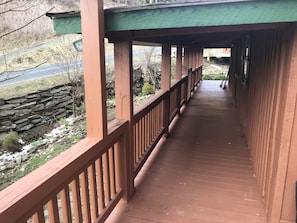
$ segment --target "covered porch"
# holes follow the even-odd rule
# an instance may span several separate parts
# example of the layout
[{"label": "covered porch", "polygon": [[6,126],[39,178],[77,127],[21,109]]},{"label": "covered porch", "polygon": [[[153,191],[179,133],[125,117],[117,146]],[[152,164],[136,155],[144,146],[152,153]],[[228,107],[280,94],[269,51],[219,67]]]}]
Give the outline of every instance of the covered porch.
[{"label": "covered porch", "polygon": [[[63,33],[82,33],[87,127],[87,137],[77,144],[46,164],[9,187],[0,192],[0,219],[4,222],[105,222],[258,222],[281,223],[294,222],[296,213],[295,198],[297,139],[297,28],[296,1],[203,1],[191,4],[150,6],[137,8],[103,10],[103,1],[95,0],[81,1],[81,12],[61,13],[53,15],[56,31]],[[136,109],[133,105],[132,45],[141,44],[162,46],[161,89],[144,104]],[[231,47],[231,58],[228,91],[223,91],[217,82],[201,82],[204,47]],[[116,120],[107,123],[104,37],[114,44]],[[171,76],[171,47],[176,46],[176,58],[175,77]]]},{"label": "covered porch", "polygon": [[221,222],[236,223],[266,223],[267,219],[256,182],[250,154],[242,129],[236,114],[235,105],[229,91],[225,91],[219,87],[221,81],[202,81],[186,109],[176,121],[174,128],[167,139],[159,144],[135,180],[135,193],[128,204],[120,203],[105,222],[114,223],[136,223],[154,222],[217,223]]}]

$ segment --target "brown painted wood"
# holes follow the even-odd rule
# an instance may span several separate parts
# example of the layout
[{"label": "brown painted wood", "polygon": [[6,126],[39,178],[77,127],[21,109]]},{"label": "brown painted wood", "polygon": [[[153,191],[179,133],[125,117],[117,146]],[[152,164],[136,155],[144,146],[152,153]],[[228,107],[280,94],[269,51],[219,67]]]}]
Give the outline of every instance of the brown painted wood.
[{"label": "brown painted wood", "polygon": [[289,154],[290,149],[290,145],[292,138],[293,125],[295,110],[296,94],[297,78],[296,74],[297,64],[296,60],[297,56],[297,30],[296,26],[292,26],[291,38],[288,46],[290,50],[287,57],[292,59],[288,60],[288,72],[283,74],[285,79],[282,94],[283,102],[282,100],[281,108],[283,116],[280,115],[279,120],[279,124],[278,128],[280,132],[279,133],[279,141],[275,144],[279,149],[279,154],[277,162],[275,162],[274,176],[275,182],[273,190],[272,189],[273,196],[270,202],[272,206],[268,216],[271,222],[278,222],[274,219],[280,219],[284,196],[286,174],[288,166]]},{"label": "brown painted wood", "polygon": [[107,222],[117,223],[134,222],[186,222],[219,223],[223,222],[234,223],[266,223],[266,216],[256,184],[250,154],[239,123],[236,117],[236,111],[233,105],[233,101],[228,92],[222,90],[219,86],[220,81],[203,81],[200,85],[197,92],[189,103],[187,108],[177,122],[168,139],[161,142],[161,145],[147,162],[144,168],[136,179],[136,193],[128,204],[118,206],[107,220]]},{"label": "brown painted wood", "polygon": [[291,134],[286,137],[289,148],[287,172],[285,187],[283,204],[282,211],[282,215],[281,219],[284,220],[291,221],[295,220],[296,216],[296,203],[295,186],[297,179],[296,169],[297,165],[296,166],[297,144],[297,88],[296,90],[297,82],[297,27],[295,24],[294,31],[294,35],[292,49],[292,54],[290,66],[289,82],[287,98],[288,102],[288,107],[289,113],[286,118],[286,122],[292,120],[292,123],[286,123],[290,129],[292,125],[292,130]]},{"label": "brown painted wood", "polygon": [[[169,45],[165,45],[163,46],[162,47],[162,62],[161,81],[161,90],[165,91],[165,92],[170,90],[171,82],[171,46]],[[168,134],[169,119],[170,113],[170,95],[167,96],[164,101],[163,112],[163,126],[166,130],[166,134]]]},{"label": "brown painted wood", "polygon": [[182,47],[177,47],[176,56],[176,67],[175,80],[177,80],[177,81],[181,79],[182,75]]},{"label": "brown painted wood", "polygon": [[81,8],[82,33],[83,44],[84,78],[85,90],[86,115],[87,127],[87,136],[100,139],[105,137],[107,134],[107,122],[106,99],[106,85],[105,62],[104,37],[104,22],[103,1],[81,1]]},{"label": "brown painted wood", "polygon": [[128,41],[124,41],[122,42],[116,42],[114,45],[115,71],[115,89],[116,111],[116,118],[120,120],[125,120],[129,121],[129,133],[127,156],[127,165],[125,170],[127,171],[125,180],[126,182],[125,187],[126,191],[125,193],[127,201],[132,195],[134,190],[134,154],[135,156],[133,149],[134,145],[133,136],[133,99],[133,79],[132,56],[132,43]]},{"label": "brown painted wood", "polygon": [[170,89],[171,77],[171,47],[170,45],[166,45],[162,47],[162,65],[161,82],[161,88],[163,91],[167,91]]},{"label": "brown painted wood", "polygon": [[70,193],[68,184],[60,193],[61,198],[62,212],[62,222],[68,223],[72,222],[71,207],[70,203],[70,199],[69,195]]},{"label": "brown painted wood", "polygon": [[182,72],[183,76],[187,76],[188,74],[188,69],[190,68],[189,61],[189,48],[184,48],[184,57],[183,64],[182,68],[183,66]]}]

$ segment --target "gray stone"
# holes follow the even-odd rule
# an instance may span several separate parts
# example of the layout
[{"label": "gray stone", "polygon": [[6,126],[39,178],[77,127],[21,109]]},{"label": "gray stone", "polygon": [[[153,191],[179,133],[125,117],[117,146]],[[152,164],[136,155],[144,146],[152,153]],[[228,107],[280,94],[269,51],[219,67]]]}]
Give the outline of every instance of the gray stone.
[{"label": "gray stone", "polygon": [[22,157],[22,162],[26,161],[27,159],[28,161],[29,155],[28,154],[24,154]]},{"label": "gray stone", "polygon": [[18,106],[20,105],[18,104],[7,104],[0,106],[0,109],[3,110],[13,109]]},{"label": "gray stone", "polygon": [[69,101],[63,102],[57,105],[56,107],[59,108],[63,108],[68,105],[72,103],[70,100]]},{"label": "gray stone", "polygon": [[30,121],[32,122],[31,123],[35,124],[39,123],[43,121],[43,119],[34,119]]},{"label": "gray stone", "polygon": [[53,100],[53,97],[47,97],[43,99],[39,102],[42,103],[43,103]]},{"label": "gray stone", "polygon": [[22,110],[18,110],[16,113],[16,115],[21,117],[29,114],[32,113],[32,109],[20,109]]},{"label": "gray stone", "polygon": [[12,122],[10,121],[3,121],[1,124],[1,126],[11,126],[12,124]]},{"label": "gray stone", "polygon": [[33,146],[29,148],[28,151],[29,154],[33,153],[37,150],[37,146]]},{"label": "gray stone", "polygon": [[27,103],[23,105],[21,105],[15,108],[16,109],[21,109],[32,108],[36,103],[36,101],[32,101],[34,102]]},{"label": "gray stone", "polygon": [[61,92],[61,89],[59,88],[55,89],[52,89],[50,92],[50,94],[56,94]]},{"label": "gray stone", "polygon": [[6,170],[7,169],[7,165],[5,164],[1,166],[0,167],[0,172],[2,172]]},{"label": "gray stone", "polygon": [[2,142],[6,136],[8,134],[6,133],[0,133],[0,142]]},{"label": "gray stone", "polygon": [[7,169],[11,169],[15,168],[16,165],[14,160],[13,160],[9,162],[7,166]]},{"label": "gray stone", "polygon": [[16,111],[12,110],[8,110],[2,111],[0,109],[0,117],[4,117],[11,116],[15,115]]},{"label": "gray stone", "polygon": [[24,98],[13,98],[6,100],[6,103],[11,104],[20,104],[26,102],[26,99]]},{"label": "gray stone", "polygon": [[30,120],[34,119],[38,119],[42,118],[42,115],[35,114],[37,115],[32,115],[28,117]]},{"label": "gray stone", "polygon": [[[7,133],[10,129],[10,127],[8,126],[0,126],[0,133]],[[0,141],[1,141],[1,140],[0,139]]]},{"label": "gray stone", "polygon": [[18,131],[23,132],[23,131],[27,131],[32,128],[34,127],[34,125],[30,123],[30,124],[24,126],[20,128],[18,128]]},{"label": "gray stone", "polygon": [[57,120],[58,119],[59,120],[60,119],[68,116],[69,113],[68,112],[64,112],[60,114],[55,116]]},{"label": "gray stone", "polygon": [[39,111],[44,110],[45,106],[44,104],[38,104],[34,106],[32,110],[35,112]]},{"label": "gray stone", "polygon": [[42,98],[47,98],[52,96],[52,94],[50,92],[46,91],[45,92],[41,92],[40,94]]},{"label": "gray stone", "polygon": [[22,157],[20,155],[16,157],[15,160],[15,161],[17,165],[21,164],[22,161]]},{"label": "gray stone", "polygon": [[49,109],[54,107],[60,102],[53,100],[48,102],[47,102],[45,106],[46,109]]},{"label": "gray stone", "polygon": [[5,104],[5,100],[1,98],[0,99],[0,106]]},{"label": "gray stone", "polygon": [[18,124],[16,125],[28,122],[30,120],[27,118],[23,118],[25,119],[20,119],[16,121],[15,120],[15,124]]},{"label": "gray stone", "polygon": [[36,92],[34,92],[26,96],[26,98],[31,100],[32,99],[37,99],[35,100],[40,99],[40,95]]}]

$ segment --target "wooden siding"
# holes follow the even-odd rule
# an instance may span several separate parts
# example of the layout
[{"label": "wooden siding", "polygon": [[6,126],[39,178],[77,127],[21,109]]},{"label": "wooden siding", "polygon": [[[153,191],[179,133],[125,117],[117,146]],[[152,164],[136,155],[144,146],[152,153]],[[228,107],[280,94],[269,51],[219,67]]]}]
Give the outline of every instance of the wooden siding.
[{"label": "wooden siding", "polygon": [[[292,49],[295,49],[293,32],[294,26],[289,30],[256,31],[252,33],[252,40],[250,72],[248,86],[244,86],[240,79],[240,74],[236,73],[235,64],[231,70],[231,91],[235,96],[240,119],[250,148],[257,181],[266,210],[268,212],[269,222],[280,222],[282,213],[286,220],[294,221],[295,217],[295,205],[291,202],[295,192],[291,183],[293,175],[286,179],[286,174],[291,140],[293,140],[292,133],[292,127],[294,119],[294,111],[296,100],[296,65],[291,69],[291,63],[295,58],[291,59]],[[239,53],[235,46],[232,53],[232,57],[235,61],[240,58]],[[291,184],[286,186],[288,190],[285,199],[283,197],[285,181]],[[297,152],[292,147],[291,151],[292,155]]]},{"label": "wooden siding", "polygon": [[289,157],[286,178],[284,195],[282,211],[282,220],[289,220],[295,222],[296,214],[296,202],[295,187],[297,179],[297,164],[296,160],[297,156],[297,88],[296,90],[297,84],[297,30],[296,26],[291,35],[293,36],[291,46],[290,48],[292,51],[290,62],[290,69],[289,73],[290,77],[289,78],[287,98],[289,104],[289,108],[291,116],[284,120],[287,122],[293,120],[290,124],[292,124],[292,132],[288,139],[288,143],[290,147],[290,150],[288,156]]}]

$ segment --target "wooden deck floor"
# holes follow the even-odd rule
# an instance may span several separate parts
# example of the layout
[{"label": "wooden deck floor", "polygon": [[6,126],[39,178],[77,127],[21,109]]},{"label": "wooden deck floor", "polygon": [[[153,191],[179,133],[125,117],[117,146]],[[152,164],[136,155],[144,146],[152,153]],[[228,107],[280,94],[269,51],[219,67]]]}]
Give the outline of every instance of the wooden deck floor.
[{"label": "wooden deck floor", "polygon": [[159,146],[140,173],[136,180],[136,193],[128,204],[121,203],[113,212],[107,221],[111,223],[173,222],[190,223],[267,223],[266,216],[260,198],[253,173],[249,152],[238,121],[232,99],[227,92],[219,88],[219,81],[203,81],[194,97],[190,102],[187,109],[177,122],[169,138]]}]

